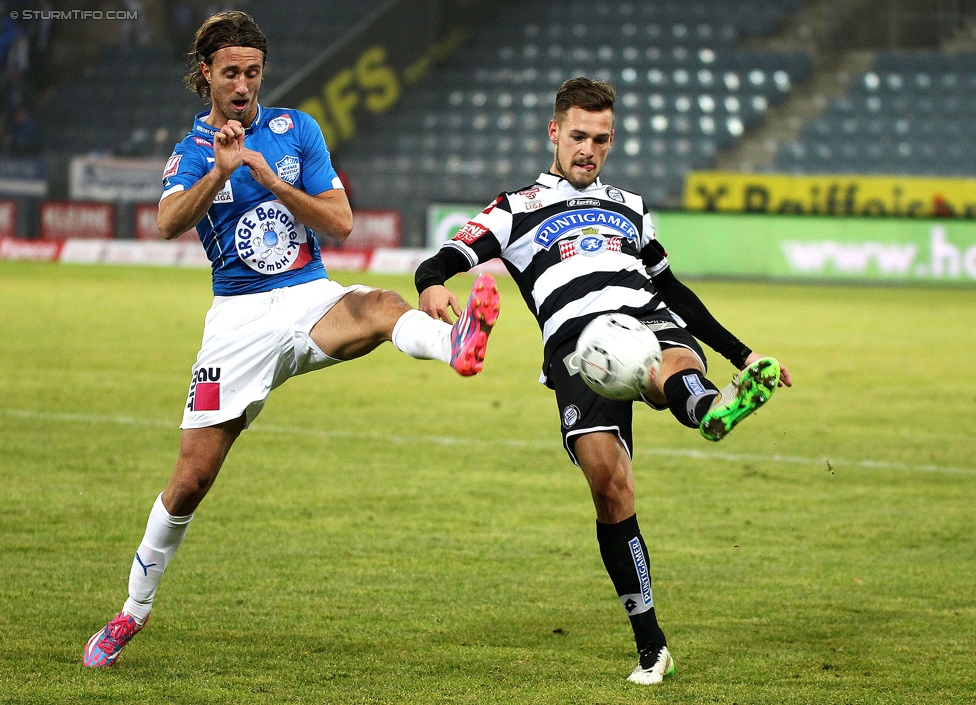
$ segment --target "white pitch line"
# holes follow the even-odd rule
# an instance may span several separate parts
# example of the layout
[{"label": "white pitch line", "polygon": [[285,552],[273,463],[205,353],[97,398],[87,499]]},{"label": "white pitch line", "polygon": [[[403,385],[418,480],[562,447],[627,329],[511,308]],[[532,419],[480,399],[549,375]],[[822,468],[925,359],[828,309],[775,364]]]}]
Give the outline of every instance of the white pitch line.
[{"label": "white pitch line", "polygon": [[[826,467],[828,463],[835,469],[850,467],[878,470],[976,475],[976,467],[935,465],[931,464],[918,465],[878,460],[849,460],[838,458],[730,453],[717,451],[651,447],[637,450],[636,455],[687,458],[708,461],[724,461],[736,463],[761,462],[795,465],[814,465]],[[483,439],[429,435],[408,436],[377,433],[260,425],[249,428],[250,432],[332,439],[369,440],[400,444],[430,444],[450,446],[475,446],[527,448],[546,450],[561,450],[561,444],[553,441],[538,441],[510,438]],[[0,409],[0,417],[6,417],[41,421],[123,425],[176,430],[178,422],[123,416],[114,416],[12,409]]]}]

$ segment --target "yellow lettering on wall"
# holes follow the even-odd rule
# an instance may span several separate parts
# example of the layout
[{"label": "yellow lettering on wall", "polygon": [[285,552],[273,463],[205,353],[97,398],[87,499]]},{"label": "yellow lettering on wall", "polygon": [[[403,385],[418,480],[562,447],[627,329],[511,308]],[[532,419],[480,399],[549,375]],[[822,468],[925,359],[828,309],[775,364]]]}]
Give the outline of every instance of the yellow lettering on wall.
[{"label": "yellow lettering on wall", "polygon": [[323,92],[325,102],[333,119],[338,136],[342,141],[350,138],[356,133],[356,125],[352,115],[354,108],[359,104],[359,95],[354,86],[354,75],[352,69],[347,68],[340,71],[326,83]]},{"label": "yellow lettering on wall", "polygon": [[373,46],[362,53],[356,63],[356,76],[359,85],[365,93],[365,106],[374,113],[382,113],[388,109],[399,99],[401,91],[399,80],[393,70],[385,64],[386,52],[382,46]]},{"label": "yellow lettering on wall", "polygon": [[862,175],[816,175],[756,174],[721,172],[691,172],[686,176],[684,202],[687,210],[717,212],[800,214],[837,216],[970,217],[976,214],[976,179]]}]

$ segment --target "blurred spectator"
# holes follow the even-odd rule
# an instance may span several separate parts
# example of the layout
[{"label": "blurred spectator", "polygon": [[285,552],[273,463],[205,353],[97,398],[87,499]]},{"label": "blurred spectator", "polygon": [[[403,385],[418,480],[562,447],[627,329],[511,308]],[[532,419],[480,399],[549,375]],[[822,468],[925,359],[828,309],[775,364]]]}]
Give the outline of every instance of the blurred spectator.
[{"label": "blurred spectator", "polygon": [[135,19],[127,19],[122,22],[120,43],[120,47],[123,52],[130,52],[132,48],[148,46],[152,38],[152,32],[148,13],[142,0],[126,0],[124,4],[129,17],[135,13]]},{"label": "blurred spectator", "polygon": [[25,106],[21,106],[17,111],[5,137],[6,143],[3,151],[22,156],[33,154],[39,149],[41,141],[38,125],[34,117]]},{"label": "blurred spectator", "polygon": [[194,19],[194,12],[192,4],[187,0],[166,0],[170,22],[170,39],[173,45],[177,58],[183,63],[187,62],[188,53],[191,48],[197,24]]},{"label": "blurred spectator", "polygon": [[[28,24],[26,29],[29,41],[29,62],[30,66],[29,79],[32,85],[42,88],[53,82],[54,78],[50,69],[50,60],[53,20],[50,14],[46,14]],[[29,4],[33,10],[49,13],[54,9],[52,3],[48,0],[36,0]]]},{"label": "blurred spectator", "polygon": [[0,5],[0,58],[6,66],[6,58],[11,47],[20,39],[25,36],[24,30],[17,21],[11,19],[5,5]]},{"label": "blurred spectator", "polygon": [[29,100],[29,92],[26,84],[29,67],[29,60],[30,54],[27,34],[21,31],[6,50],[4,65],[4,76],[6,83],[6,94],[4,98],[4,108],[8,114],[12,114]]}]

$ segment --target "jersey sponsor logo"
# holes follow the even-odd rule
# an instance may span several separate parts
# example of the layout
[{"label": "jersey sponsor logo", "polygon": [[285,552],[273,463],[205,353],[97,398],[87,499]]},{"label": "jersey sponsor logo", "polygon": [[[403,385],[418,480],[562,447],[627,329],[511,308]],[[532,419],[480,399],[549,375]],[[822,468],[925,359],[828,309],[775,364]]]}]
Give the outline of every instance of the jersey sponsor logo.
[{"label": "jersey sponsor logo", "polygon": [[219,130],[215,129],[197,121],[193,129],[213,137]]},{"label": "jersey sponsor logo", "polygon": [[277,173],[280,178],[293,186],[300,176],[300,161],[296,156],[287,155],[279,161],[275,163]]},{"label": "jersey sponsor logo", "polygon": [[581,415],[579,408],[575,405],[570,405],[565,407],[562,414],[562,423],[565,428],[570,428],[577,423]]},{"label": "jersey sponsor logo", "polygon": [[641,590],[641,596],[645,606],[652,604],[652,597],[651,584],[647,562],[645,557],[638,537],[634,537],[628,543],[639,579]]},{"label": "jersey sponsor logo", "polygon": [[[560,259],[565,260],[578,254],[586,256],[597,256],[605,251],[612,252],[621,252],[622,241],[620,237],[603,238],[595,234],[586,234],[576,241],[561,241],[559,245]],[[585,228],[584,233],[591,228]]]},{"label": "jersey sponsor logo", "polygon": [[232,183],[229,178],[224,185],[214,198],[213,203],[230,203],[234,201],[234,197],[232,187]]},{"label": "jersey sponsor logo", "polygon": [[535,242],[548,249],[558,240],[566,236],[580,234],[583,229],[593,227],[610,230],[629,240],[637,239],[639,233],[637,227],[623,215],[602,209],[591,208],[583,210],[560,213],[544,221],[538,228],[534,237]]},{"label": "jersey sponsor logo", "polygon": [[305,226],[295,220],[291,212],[280,201],[267,201],[252,209],[239,219],[235,231],[235,246],[239,257],[254,271],[269,275],[288,270],[299,269],[311,260],[311,252],[308,242],[308,234]]},{"label": "jersey sponsor logo", "polygon": [[287,113],[271,119],[268,124],[271,131],[277,134],[283,134],[295,127],[290,114]]},{"label": "jersey sponsor logo", "polygon": [[599,199],[591,199],[588,198],[584,199],[572,199],[568,201],[567,205],[570,207],[593,206],[599,206],[601,203]]},{"label": "jersey sponsor logo", "polygon": [[611,199],[620,203],[625,203],[625,198],[620,190],[610,185],[607,189],[607,196]]},{"label": "jersey sponsor logo", "polygon": [[452,239],[466,244],[471,245],[486,233],[488,232],[488,228],[470,220],[469,222],[459,229]]},{"label": "jersey sponsor logo", "polygon": [[180,154],[174,154],[169,157],[166,163],[162,176],[163,180],[177,174],[182,155]]},{"label": "jersey sponsor logo", "polygon": [[202,147],[213,148],[213,146],[211,142],[205,139],[201,138],[197,136],[193,136],[193,140],[195,144]]},{"label": "jersey sponsor logo", "polygon": [[220,411],[220,385],[221,367],[200,367],[193,373],[186,408],[192,411]]}]

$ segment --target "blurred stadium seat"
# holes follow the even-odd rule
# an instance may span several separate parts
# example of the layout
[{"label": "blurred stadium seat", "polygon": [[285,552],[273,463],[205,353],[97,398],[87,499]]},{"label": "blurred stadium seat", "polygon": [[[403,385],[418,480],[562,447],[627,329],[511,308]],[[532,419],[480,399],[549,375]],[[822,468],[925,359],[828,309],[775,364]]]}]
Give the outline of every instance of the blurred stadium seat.
[{"label": "blurred stadium seat", "polygon": [[976,55],[966,53],[954,54],[917,51],[878,54],[870,71],[856,77],[846,95],[834,101],[822,117],[809,123],[798,139],[784,145],[776,156],[776,167],[794,173],[884,173],[920,175],[967,176],[972,174],[976,147],[976,135],[965,129],[966,118],[976,106],[972,91],[976,86]]},{"label": "blurred stadium seat", "polygon": [[[126,50],[110,49],[76,81],[56,88],[41,123],[47,148],[66,154],[83,154],[95,151],[120,155],[165,157],[190,128],[193,116],[207,107],[199,98],[184,87],[183,81],[187,68],[184,58],[190,47],[161,44],[149,46],[134,46]],[[285,8],[271,3],[247,8],[269,38],[270,46],[265,82],[262,90],[266,94],[319,55],[371,11],[369,4],[352,0],[295,0]]]}]

